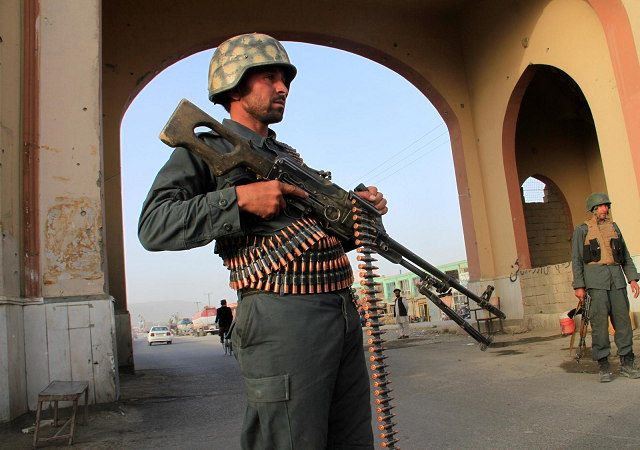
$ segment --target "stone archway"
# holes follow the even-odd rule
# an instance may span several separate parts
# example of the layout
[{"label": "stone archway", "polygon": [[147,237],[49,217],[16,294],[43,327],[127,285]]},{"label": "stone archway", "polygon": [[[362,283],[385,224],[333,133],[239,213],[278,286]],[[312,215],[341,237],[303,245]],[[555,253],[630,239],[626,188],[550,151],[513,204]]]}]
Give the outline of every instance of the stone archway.
[{"label": "stone archway", "polygon": [[[427,78],[421,59],[411,62],[410,55],[424,55],[425,44],[437,36],[443,47],[451,47],[451,53],[446,55],[436,54],[428,59],[440,59],[440,67],[449,67],[451,72],[460,73],[460,56],[455,53],[455,44],[436,31],[446,28],[446,20],[431,18],[427,14],[414,25],[418,31],[424,29],[426,20],[433,25],[428,37],[418,34],[411,40],[395,40],[390,32],[385,43],[372,39],[367,27],[345,36],[340,30],[338,24],[332,23],[336,13],[312,11],[317,7],[305,7],[301,14],[308,23],[304,29],[272,29],[268,17],[276,11],[270,11],[249,29],[244,21],[231,21],[213,30],[207,27],[209,20],[185,5],[178,8],[173,2],[160,2],[165,6],[156,10],[155,21],[173,20],[174,26],[165,28],[148,20],[143,5],[115,1],[103,4],[103,33],[104,52],[103,81],[104,116],[103,123],[105,174],[104,180],[107,251],[108,255],[109,291],[115,298],[119,341],[126,343],[118,346],[119,359],[131,364],[129,337],[130,320],[127,307],[122,225],[122,187],[120,169],[120,124],[127,108],[140,90],[163,69],[192,54],[218,45],[228,37],[257,29],[283,41],[294,41],[326,46],[351,52],[381,64],[404,77],[429,99],[448,126],[453,154],[467,255],[471,271],[479,272],[480,266],[467,171],[464,141],[473,142],[471,134],[463,135],[458,110],[462,111],[466,122],[471,121],[468,111],[452,106]],[[384,16],[391,27],[409,26],[400,10],[394,10],[394,14]],[[462,100],[466,103],[464,80],[460,79],[450,89],[459,91]],[[476,203],[480,204],[483,197],[480,180],[476,180],[478,194]],[[178,23],[190,29],[191,33],[180,33],[174,28]],[[367,14],[378,14],[379,11],[369,10]],[[409,46],[403,47],[398,42],[408,42]],[[344,5],[345,13],[353,7]],[[198,2],[188,2],[197,7]]]},{"label": "stone archway", "polygon": [[553,192],[560,195],[558,200],[563,206],[557,209],[553,221],[557,223],[558,215],[568,217],[566,224],[558,225],[564,228],[573,226],[571,217],[582,217],[586,197],[593,191],[606,191],[604,172],[593,118],[588,104],[579,86],[570,76],[561,70],[551,66],[534,65],[526,69],[512,94],[507,112],[511,119],[506,119],[503,140],[506,144],[504,161],[520,266],[525,269],[558,262],[559,254],[551,258],[547,255],[541,259],[538,254],[534,263],[529,246],[531,240],[528,234],[536,232],[527,221],[521,198],[520,187],[525,180],[532,176],[550,185]]}]

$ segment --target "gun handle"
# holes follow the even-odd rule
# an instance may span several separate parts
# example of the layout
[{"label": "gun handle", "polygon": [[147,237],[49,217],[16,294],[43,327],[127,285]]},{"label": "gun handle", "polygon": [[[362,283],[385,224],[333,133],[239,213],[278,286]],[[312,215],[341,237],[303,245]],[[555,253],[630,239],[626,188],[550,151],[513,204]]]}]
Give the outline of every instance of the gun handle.
[{"label": "gun handle", "polygon": [[[221,176],[236,167],[245,167],[261,176],[266,177],[274,163],[253,149],[249,142],[227,129],[213,118],[186,99],[182,99],[178,106],[163,129],[159,137],[162,142],[171,147],[184,147],[204,160],[215,176]],[[195,135],[195,128],[200,126],[207,126],[228,141],[235,147],[231,153],[220,153],[209,146]]]}]

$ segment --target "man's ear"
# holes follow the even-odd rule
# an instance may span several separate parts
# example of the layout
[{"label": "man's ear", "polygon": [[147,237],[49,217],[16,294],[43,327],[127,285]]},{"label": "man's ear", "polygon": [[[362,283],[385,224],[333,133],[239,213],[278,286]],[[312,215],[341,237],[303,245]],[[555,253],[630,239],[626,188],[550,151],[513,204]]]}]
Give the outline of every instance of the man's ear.
[{"label": "man's ear", "polygon": [[242,95],[238,86],[237,86],[227,92],[227,94],[230,100],[237,101],[242,97]]}]

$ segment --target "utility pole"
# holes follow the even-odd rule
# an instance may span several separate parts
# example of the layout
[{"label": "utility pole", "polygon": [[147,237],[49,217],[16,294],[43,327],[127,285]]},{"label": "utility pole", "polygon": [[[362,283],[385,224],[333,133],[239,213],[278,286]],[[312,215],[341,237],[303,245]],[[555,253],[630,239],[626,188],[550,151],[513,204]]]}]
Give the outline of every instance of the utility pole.
[{"label": "utility pole", "polygon": [[196,304],[197,310],[196,312],[199,312],[199,304],[202,302],[195,301],[194,303]]},{"label": "utility pole", "polygon": [[208,306],[211,307],[210,300],[210,295],[214,293],[206,293],[203,295],[207,295],[208,299]]}]

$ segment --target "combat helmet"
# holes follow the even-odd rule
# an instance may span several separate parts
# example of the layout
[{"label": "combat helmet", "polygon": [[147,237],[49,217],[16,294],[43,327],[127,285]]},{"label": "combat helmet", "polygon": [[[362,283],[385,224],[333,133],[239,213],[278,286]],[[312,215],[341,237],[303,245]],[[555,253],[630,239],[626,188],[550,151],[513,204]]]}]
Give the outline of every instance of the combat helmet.
[{"label": "combat helmet", "polygon": [[210,63],[208,88],[210,101],[217,104],[221,102],[221,94],[237,86],[247,69],[260,66],[277,65],[283,67],[287,75],[287,83],[291,82],[297,74],[297,69],[290,62],[287,52],[279,41],[265,34],[254,33],[241,35],[231,38],[221,44],[214,53]]},{"label": "combat helmet", "polygon": [[611,205],[611,201],[606,193],[597,192],[599,193],[593,193],[587,198],[586,203],[586,212],[591,212],[594,207],[604,204]]}]

